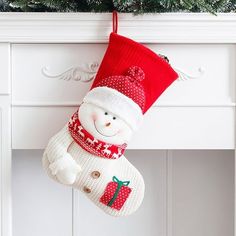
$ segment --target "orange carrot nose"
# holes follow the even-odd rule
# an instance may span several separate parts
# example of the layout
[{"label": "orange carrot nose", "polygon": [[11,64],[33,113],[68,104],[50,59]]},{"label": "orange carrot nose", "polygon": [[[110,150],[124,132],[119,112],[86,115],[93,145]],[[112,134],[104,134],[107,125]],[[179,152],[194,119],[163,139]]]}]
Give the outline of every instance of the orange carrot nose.
[{"label": "orange carrot nose", "polygon": [[107,127],[108,127],[112,124],[109,122],[104,125]]}]

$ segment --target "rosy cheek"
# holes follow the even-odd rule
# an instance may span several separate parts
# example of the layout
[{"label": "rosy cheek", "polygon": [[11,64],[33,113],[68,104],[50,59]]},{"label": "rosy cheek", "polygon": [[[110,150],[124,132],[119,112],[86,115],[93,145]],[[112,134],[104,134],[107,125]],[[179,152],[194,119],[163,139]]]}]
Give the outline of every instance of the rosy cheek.
[{"label": "rosy cheek", "polygon": [[121,134],[123,131],[123,129],[119,129],[117,132],[117,134]]},{"label": "rosy cheek", "polygon": [[96,114],[92,114],[92,120],[95,121],[97,120],[97,115]]}]

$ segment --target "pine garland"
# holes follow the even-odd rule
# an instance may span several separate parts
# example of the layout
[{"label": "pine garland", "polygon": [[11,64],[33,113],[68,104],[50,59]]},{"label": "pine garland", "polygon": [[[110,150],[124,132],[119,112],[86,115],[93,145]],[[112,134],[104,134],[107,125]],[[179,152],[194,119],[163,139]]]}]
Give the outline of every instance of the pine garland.
[{"label": "pine garland", "polygon": [[215,14],[218,12],[236,12],[236,0],[102,0],[35,0],[0,0],[0,11],[9,11],[32,12],[110,12],[114,10],[121,12],[132,13],[137,14],[148,13],[173,12],[209,12]]}]

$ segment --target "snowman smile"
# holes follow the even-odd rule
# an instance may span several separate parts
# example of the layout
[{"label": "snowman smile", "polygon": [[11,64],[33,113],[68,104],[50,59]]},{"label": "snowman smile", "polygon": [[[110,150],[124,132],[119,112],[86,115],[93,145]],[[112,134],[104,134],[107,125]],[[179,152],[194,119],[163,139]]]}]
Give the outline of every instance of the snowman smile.
[{"label": "snowman smile", "polygon": [[96,125],[95,120],[94,122],[94,126],[97,132],[101,135],[107,137],[113,137],[117,135],[118,133],[117,131],[116,133],[111,135],[107,135],[103,133],[100,131],[99,130]]}]

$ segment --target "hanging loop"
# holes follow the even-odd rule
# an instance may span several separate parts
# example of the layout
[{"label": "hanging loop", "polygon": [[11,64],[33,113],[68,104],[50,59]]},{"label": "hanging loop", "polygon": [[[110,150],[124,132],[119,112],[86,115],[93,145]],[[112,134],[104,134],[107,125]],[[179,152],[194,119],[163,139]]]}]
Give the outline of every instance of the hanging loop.
[{"label": "hanging loop", "polygon": [[118,15],[117,11],[114,10],[112,14],[113,28],[113,33],[117,33],[118,27]]}]

